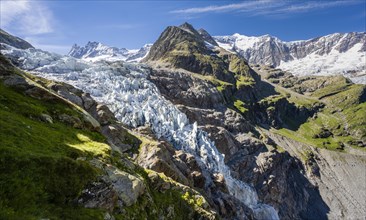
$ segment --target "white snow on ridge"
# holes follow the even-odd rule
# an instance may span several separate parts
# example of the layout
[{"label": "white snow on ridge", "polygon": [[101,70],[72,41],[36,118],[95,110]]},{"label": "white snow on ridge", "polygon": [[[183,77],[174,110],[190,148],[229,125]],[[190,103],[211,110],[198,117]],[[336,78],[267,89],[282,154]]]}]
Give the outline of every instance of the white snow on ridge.
[{"label": "white snow on ridge", "polygon": [[[359,83],[366,84],[366,52],[360,52],[362,45],[361,43],[357,43],[352,48],[345,52],[340,52],[334,49],[326,56],[319,55],[315,52],[308,55],[306,57],[285,62],[281,60],[281,64],[277,68],[288,71],[296,75],[302,76],[309,75],[333,75],[336,73],[344,75],[350,77],[354,82]],[[352,75],[352,71],[357,72],[357,76],[353,77]]]},{"label": "white snow on ridge", "polygon": [[257,219],[279,219],[278,215],[274,208],[268,205],[260,203],[256,192],[251,186],[232,177],[229,168],[225,165],[223,155],[217,149],[206,133],[198,128],[196,123],[190,124],[185,114],[181,112],[170,102],[163,97],[155,85],[147,79],[149,72],[143,65],[121,62],[110,62],[102,61],[93,63],[67,56],[61,56],[35,49],[21,50],[5,45],[2,52],[5,56],[19,64],[20,69],[31,70],[33,74],[49,79],[65,82],[91,94],[96,101],[106,104],[121,122],[132,127],[136,127],[148,124],[157,137],[162,137],[169,141],[177,148],[194,155],[208,181],[212,180],[210,174],[219,173],[223,175],[230,194],[252,209]]},{"label": "white snow on ridge", "polygon": [[142,48],[138,49],[131,49],[111,47],[98,42],[89,42],[83,47],[77,45],[73,45],[68,55],[77,58],[92,62],[96,62],[101,60],[114,61],[119,61],[138,62],[146,56],[151,48],[152,44],[145,44]]},{"label": "white snow on ridge", "polygon": [[312,39],[286,42],[274,37],[267,35],[253,37],[237,34],[229,36],[214,36],[214,38],[220,46],[227,50],[236,52],[248,60],[249,63],[271,65],[301,76],[308,75],[343,75],[351,79],[353,82],[366,84],[366,34],[362,32],[352,32],[344,34],[336,33]]},{"label": "white snow on ridge", "polygon": [[231,50],[235,48],[245,51],[244,50],[256,48],[262,43],[270,40],[271,38],[280,41],[278,38],[270,36],[271,35],[253,36],[249,36],[241,35],[237,33],[234,34],[230,36],[214,36],[215,41],[216,40],[220,47],[222,47],[225,49]]}]

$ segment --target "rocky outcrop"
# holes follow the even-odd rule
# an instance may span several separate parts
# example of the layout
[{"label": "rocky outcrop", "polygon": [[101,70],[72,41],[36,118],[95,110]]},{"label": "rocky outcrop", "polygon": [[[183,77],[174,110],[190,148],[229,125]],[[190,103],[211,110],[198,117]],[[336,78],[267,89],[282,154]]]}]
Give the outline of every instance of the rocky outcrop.
[{"label": "rocky outcrop", "polygon": [[197,31],[204,40],[212,45],[217,46],[219,45],[217,43],[214,39],[207,31],[202,28],[198,30]]},{"label": "rocky outcrop", "polygon": [[[154,68],[148,78],[157,85],[162,94],[169,96],[169,99],[173,101],[174,104],[181,104],[187,106],[201,106],[204,108],[211,108],[216,106],[220,106],[224,102],[224,98],[220,92],[210,83],[186,73],[178,71],[174,72],[167,70],[154,70]],[[177,84],[177,78],[180,81]]]},{"label": "rocky outcrop", "polygon": [[[139,150],[138,157],[137,155],[136,162],[142,167],[163,173],[167,176],[185,185],[189,185],[193,186],[193,181],[192,177],[190,177],[194,170],[197,173],[196,176],[202,176],[201,170],[196,163],[192,155],[188,155],[188,157],[191,162],[189,163],[184,163],[187,161],[182,161],[181,158],[187,159],[187,155],[182,156],[183,152],[174,151],[176,150],[172,146],[165,142],[157,143],[152,141],[149,143],[143,143]],[[201,188],[203,185],[201,183]]]}]

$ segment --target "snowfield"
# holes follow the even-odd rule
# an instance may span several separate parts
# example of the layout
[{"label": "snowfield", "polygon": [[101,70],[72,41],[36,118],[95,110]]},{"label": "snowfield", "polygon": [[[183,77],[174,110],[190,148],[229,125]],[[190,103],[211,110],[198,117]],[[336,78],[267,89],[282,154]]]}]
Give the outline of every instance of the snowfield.
[{"label": "snowfield", "polygon": [[366,34],[359,32],[344,33],[338,33],[332,34],[321,37],[308,40],[303,40],[287,42],[281,40],[275,37],[269,35],[265,35],[256,37],[237,34],[229,36],[215,36],[214,38],[220,46],[227,50],[234,51],[239,54],[253,64],[257,64],[272,65],[277,68],[285,70],[299,76],[312,75],[343,75],[349,78],[356,83],[366,84]]},{"label": "snowfield", "polygon": [[280,64],[277,68],[288,71],[294,74],[299,76],[312,75],[333,75],[336,73],[344,75],[350,78],[353,82],[362,84],[366,84],[366,52],[360,52],[363,45],[359,42],[346,52],[340,52],[334,49],[328,54],[324,56],[319,55],[315,52],[312,53],[303,58],[285,62],[285,61]]},{"label": "snowfield", "polygon": [[120,61],[118,60],[133,62],[138,62],[144,58],[148,53],[152,45],[153,44],[145,44],[142,48],[138,49],[130,49],[111,47],[98,42],[89,42],[84,46],[82,47],[75,44],[72,47],[68,55],[73,57],[82,59],[88,61],[94,62],[102,60],[115,61]]}]

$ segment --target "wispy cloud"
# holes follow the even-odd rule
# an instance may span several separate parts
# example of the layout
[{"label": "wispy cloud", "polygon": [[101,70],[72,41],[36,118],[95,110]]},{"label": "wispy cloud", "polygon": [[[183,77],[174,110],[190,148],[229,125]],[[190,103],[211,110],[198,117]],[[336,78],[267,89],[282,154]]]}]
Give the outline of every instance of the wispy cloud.
[{"label": "wispy cloud", "polygon": [[21,33],[25,35],[34,35],[47,33],[51,33],[53,30],[52,24],[53,22],[53,17],[52,13],[49,9],[43,2],[39,1],[21,0],[23,1],[10,0],[0,1],[0,20],[1,28],[8,29]]},{"label": "wispy cloud", "polygon": [[142,26],[143,25],[135,24],[109,24],[105,25],[99,26],[99,28],[111,29],[115,29],[126,30],[138,28]]},{"label": "wispy cloud", "polygon": [[50,38],[51,37],[41,36],[34,36],[30,37],[26,37],[23,39],[30,43],[35,47],[46,51],[49,51],[61,54],[66,54],[70,51],[71,47],[70,45],[63,45],[51,44],[43,43],[47,41],[45,40]]},{"label": "wispy cloud", "polygon": [[349,0],[327,1],[298,1],[276,0],[259,0],[257,1],[245,1],[240,3],[221,5],[213,5],[202,7],[180,9],[178,10],[170,11],[170,13],[185,15],[199,14],[218,13],[241,13],[246,14],[251,16],[260,15],[282,15],[298,13],[305,13],[310,11],[317,10],[334,7],[364,3],[364,0]]}]

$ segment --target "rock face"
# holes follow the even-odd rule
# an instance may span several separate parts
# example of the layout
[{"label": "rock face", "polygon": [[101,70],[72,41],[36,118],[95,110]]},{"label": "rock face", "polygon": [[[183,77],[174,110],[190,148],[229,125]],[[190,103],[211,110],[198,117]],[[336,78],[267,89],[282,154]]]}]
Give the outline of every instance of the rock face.
[{"label": "rock face", "polygon": [[215,36],[214,39],[224,48],[235,51],[245,58],[248,62],[253,64],[270,65],[289,71],[297,75],[333,75],[342,74],[351,78],[354,82],[365,83],[366,81],[364,76],[366,69],[366,61],[363,55],[366,50],[366,37],[365,33],[359,32],[353,32],[349,33],[337,33],[308,40],[285,42],[273,36],[267,35],[256,37],[250,37],[238,34],[230,36]]},{"label": "rock face", "polygon": [[[191,93],[192,101],[187,103],[184,96],[177,96],[174,94],[185,93],[183,83],[177,83],[177,79],[181,78],[187,80],[190,76],[182,77],[177,77],[177,73],[164,71],[154,70],[151,76],[151,80],[156,84],[164,95],[173,102],[177,104],[178,108],[188,116],[189,120],[193,121],[197,121],[199,126],[208,133],[210,138],[215,141],[218,148],[225,156],[225,161],[229,165],[234,176],[252,184],[257,190],[262,201],[268,204],[272,204],[279,212],[280,218],[285,219],[302,218],[305,216],[316,218],[325,218],[328,208],[319,196],[313,185],[303,176],[304,168],[300,161],[288,154],[280,153],[275,150],[269,152],[270,145],[265,144],[256,137],[257,131],[253,127],[251,122],[235,111],[225,107],[225,102],[217,103],[214,106],[197,100],[205,96],[198,96],[201,90],[189,88]],[[194,83],[199,88],[207,82],[195,78]],[[312,202],[316,202],[319,206],[309,206]],[[174,93],[170,92],[164,88],[169,87]],[[166,86],[159,87],[162,83]],[[196,101],[193,97],[197,97]],[[284,116],[277,116],[281,118]]]},{"label": "rock face", "polygon": [[[365,208],[365,187],[364,183],[365,179],[366,154],[361,151],[354,154],[331,151],[323,149],[316,149],[284,137],[272,134],[269,134],[272,139],[280,146],[287,150],[292,155],[298,157],[302,157],[304,151],[308,152],[309,157],[306,163],[307,176],[310,182],[315,186],[314,190],[318,190],[320,195],[324,200],[327,216],[330,219],[347,218],[356,219],[363,218],[366,211]],[[348,178],[358,176],[350,181]],[[320,203],[312,203],[315,205]],[[304,212],[304,217],[307,216]]]},{"label": "rock face", "polygon": [[207,42],[215,46],[218,46],[217,42],[214,39],[207,31],[201,28],[201,29],[198,30],[198,32],[203,39]]},{"label": "rock face", "polygon": [[[307,107],[291,104],[288,99],[293,94],[289,92],[287,97],[271,91],[272,86],[264,84],[256,84],[255,96],[243,96],[234,92],[220,96],[216,95],[216,91],[212,90],[215,85],[202,78],[195,77],[193,73],[169,69],[155,65],[149,79],[155,83],[163,95],[177,105],[179,109],[185,113],[191,121],[197,121],[199,126],[208,133],[221,152],[225,154],[225,160],[236,177],[253,184],[256,188],[262,201],[273,205],[279,212],[279,216],[284,219],[308,218],[313,219],[324,219],[329,217],[330,209],[338,209],[331,205],[331,201],[325,200],[321,196],[325,192],[317,188],[317,184],[311,180],[312,176],[318,177],[320,168],[312,159],[303,163],[303,156],[280,152],[275,149],[278,143],[266,138],[259,140],[258,130],[254,129],[251,124],[260,124],[277,128],[294,126],[287,123],[288,117],[296,115],[291,121],[300,125],[322,108],[324,104],[315,102]],[[254,110],[253,114],[242,115],[227,108],[227,98],[233,96],[243,100],[259,101],[248,107],[248,112]],[[193,70],[188,68],[187,70],[203,75],[207,73],[198,68]],[[348,200],[343,200],[343,206],[347,207]],[[278,72],[281,76],[273,77],[280,80],[283,72]],[[317,85],[327,87],[327,82]],[[299,79],[299,85],[307,81]],[[347,212],[354,212],[346,208]],[[356,96],[362,98],[362,94]],[[178,67],[184,69],[188,67]],[[313,88],[304,86],[303,88]],[[297,143],[293,143],[294,148]],[[307,177],[303,175],[309,173]],[[168,38],[159,38],[163,40]]]}]

